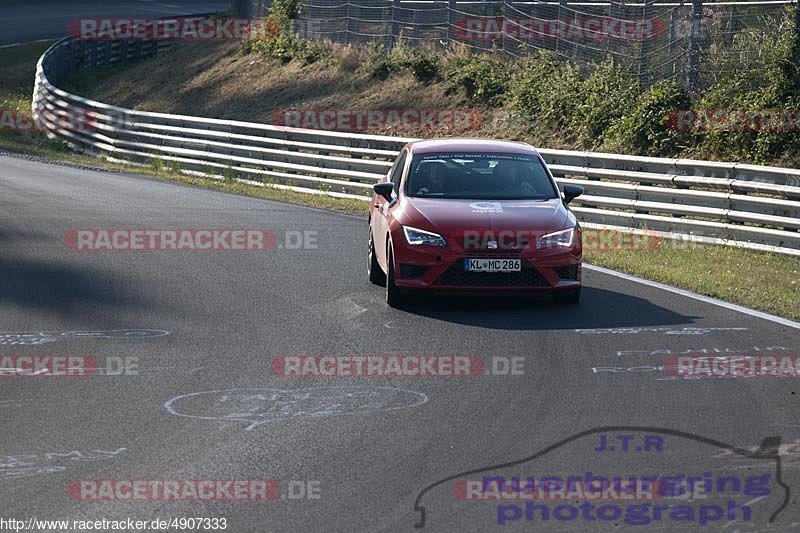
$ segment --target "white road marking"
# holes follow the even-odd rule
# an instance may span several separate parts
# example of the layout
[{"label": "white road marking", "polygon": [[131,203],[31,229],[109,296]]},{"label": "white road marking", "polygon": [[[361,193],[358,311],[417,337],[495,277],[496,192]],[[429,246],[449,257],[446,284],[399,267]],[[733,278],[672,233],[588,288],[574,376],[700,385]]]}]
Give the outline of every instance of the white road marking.
[{"label": "white road marking", "polygon": [[[206,391],[179,395],[165,402],[164,407],[171,414],[183,417],[227,422],[232,421],[249,422],[248,431],[270,422],[303,418],[319,418],[333,416],[367,414],[411,408],[427,403],[429,399],[426,394],[394,387],[384,387],[352,386],[348,387],[314,387],[290,390],[282,389],[237,389]],[[200,406],[192,405],[192,401],[199,401]],[[187,402],[191,405],[182,407],[178,405]],[[204,400],[211,405],[203,405]],[[204,410],[212,414],[202,414]]]},{"label": "white road marking", "polygon": [[[766,496],[760,496],[749,501],[742,505],[744,506],[748,506],[748,507],[757,502],[761,500],[766,498]],[[723,527],[723,529],[727,529],[730,526],[741,521],[737,518],[731,521],[730,519]]]},{"label": "white road marking", "polygon": [[584,269],[595,271],[612,276],[653,287],[680,295],[686,297],[728,309],[751,316],[774,322],[795,329],[800,329],[800,323],[770,314],[695,293],[687,290],[681,289],[657,282],[648,280],[624,273],[589,264],[584,264]]},{"label": "white road marking", "polygon": [[353,296],[348,296],[326,304],[322,308],[323,314],[345,321],[351,321],[368,311],[368,309],[360,305],[355,301]]},{"label": "white road marking", "polygon": [[24,45],[39,43],[45,42],[56,41],[56,38],[51,38],[47,39],[42,39],[31,41],[25,42],[21,42],[10,44],[4,45],[0,45],[0,49],[4,49],[16,47]]}]

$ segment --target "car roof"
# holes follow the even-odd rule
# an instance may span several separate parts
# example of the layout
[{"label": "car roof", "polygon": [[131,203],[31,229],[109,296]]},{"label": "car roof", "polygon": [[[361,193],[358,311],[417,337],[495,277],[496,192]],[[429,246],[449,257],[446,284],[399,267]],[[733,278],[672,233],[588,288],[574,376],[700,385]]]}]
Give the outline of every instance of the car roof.
[{"label": "car roof", "polygon": [[412,154],[441,153],[459,153],[463,152],[468,153],[472,152],[479,153],[508,153],[532,155],[538,155],[537,150],[527,143],[492,139],[466,138],[449,138],[447,139],[438,139],[418,141],[409,143],[408,146]]}]

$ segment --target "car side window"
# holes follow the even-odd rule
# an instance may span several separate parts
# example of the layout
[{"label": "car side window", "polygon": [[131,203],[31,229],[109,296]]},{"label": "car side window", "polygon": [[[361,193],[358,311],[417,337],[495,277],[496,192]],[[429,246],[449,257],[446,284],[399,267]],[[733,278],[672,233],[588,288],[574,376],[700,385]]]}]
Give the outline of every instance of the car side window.
[{"label": "car side window", "polygon": [[395,195],[398,195],[399,188],[403,173],[404,168],[408,153],[405,149],[391,171],[389,178],[392,183],[393,182]]}]

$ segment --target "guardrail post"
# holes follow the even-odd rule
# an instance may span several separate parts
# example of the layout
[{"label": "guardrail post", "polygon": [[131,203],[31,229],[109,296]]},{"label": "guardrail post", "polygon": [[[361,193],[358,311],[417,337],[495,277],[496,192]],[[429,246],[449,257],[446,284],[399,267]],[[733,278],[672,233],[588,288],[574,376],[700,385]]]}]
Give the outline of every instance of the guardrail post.
[{"label": "guardrail post", "polygon": [[129,44],[127,40],[123,40],[121,41],[120,52],[120,62],[127,62],[128,56],[128,50]]},{"label": "guardrail post", "polygon": [[105,40],[104,43],[104,56],[103,65],[107,65],[111,63],[111,59],[112,43],[110,40]]},{"label": "guardrail post", "polygon": [[703,5],[702,0],[692,0],[692,26],[690,38],[689,61],[689,76],[688,83],[690,90],[694,91],[700,88],[700,68],[701,42],[703,30]]}]

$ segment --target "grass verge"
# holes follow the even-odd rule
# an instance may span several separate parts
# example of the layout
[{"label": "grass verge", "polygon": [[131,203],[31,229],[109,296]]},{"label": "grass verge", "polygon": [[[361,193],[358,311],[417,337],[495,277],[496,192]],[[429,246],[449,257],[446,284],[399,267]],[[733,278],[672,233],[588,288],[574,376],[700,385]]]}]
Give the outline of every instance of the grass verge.
[{"label": "grass verge", "polygon": [[587,262],[671,285],[716,298],[800,321],[800,257],[775,254],[729,247],[664,240],[657,249],[638,251],[589,251],[583,255]]},{"label": "grass verge", "polygon": [[[587,251],[584,258],[587,262],[625,272],[792,319],[800,321],[800,258],[720,246],[664,241],[658,249],[642,251]],[[115,163],[71,152],[60,142],[49,140],[42,133],[34,131],[0,131],[0,148],[11,151],[94,168],[135,174],[228,192],[367,217],[367,202],[249,185],[230,181],[188,176],[177,169],[161,165],[139,167]],[[29,110],[36,61],[49,44],[37,43],[8,49],[0,49],[0,68],[5,74],[0,80],[0,110]]]}]

